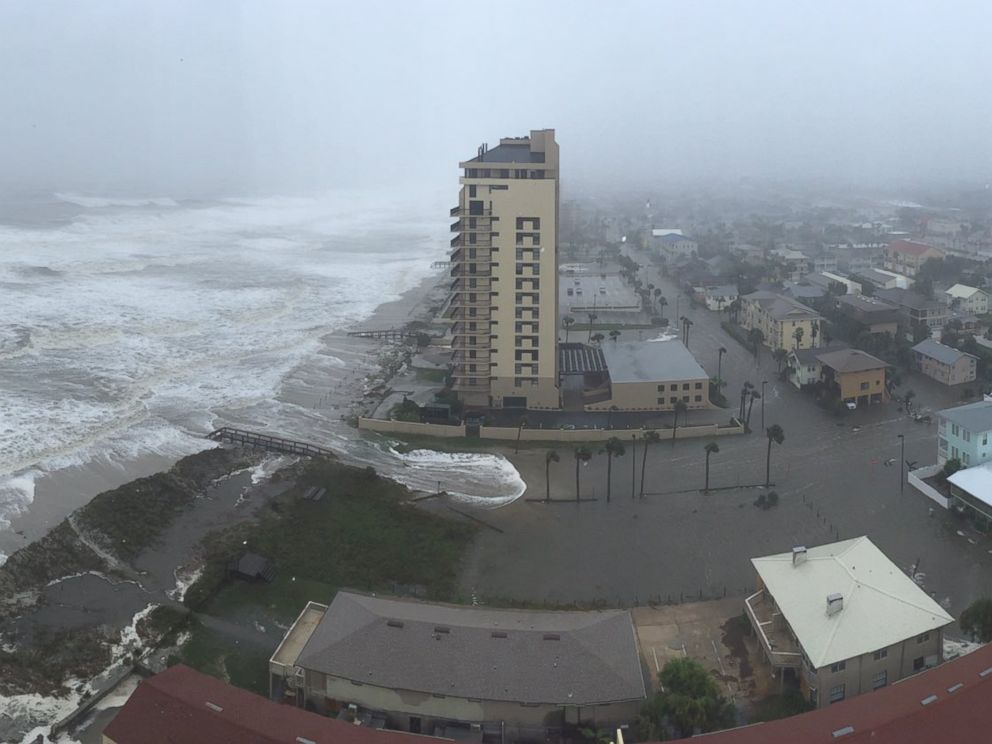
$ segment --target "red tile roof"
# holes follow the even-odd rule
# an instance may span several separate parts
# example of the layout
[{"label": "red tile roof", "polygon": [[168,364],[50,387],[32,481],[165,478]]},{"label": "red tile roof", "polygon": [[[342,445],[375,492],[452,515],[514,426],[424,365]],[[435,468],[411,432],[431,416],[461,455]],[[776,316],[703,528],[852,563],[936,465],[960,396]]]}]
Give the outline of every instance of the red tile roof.
[{"label": "red tile roof", "polygon": [[984,744],[990,741],[992,724],[992,644],[967,655],[874,692],[867,693],[828,707],[790,718],[699,736],[692,740],[702,744],[932,744],[937,741],[958,744]]},{"label": "red tile roof", "polygon": [[178,665],[142,682],[103,733],[116,744],[298,744],[309,741],[318,744],[412,744],[441,740],[398,732],[382,731],[328,718],[291,706],[276,703],[203,674],[183,665]]},{"label": "red tile roof", "polygon": [[888,247],[891,252],[896,252],[910,255],[919,256],[930,250],[936,250],[931,246],[913,241],[903,240],[897,240],[890,244]]}]

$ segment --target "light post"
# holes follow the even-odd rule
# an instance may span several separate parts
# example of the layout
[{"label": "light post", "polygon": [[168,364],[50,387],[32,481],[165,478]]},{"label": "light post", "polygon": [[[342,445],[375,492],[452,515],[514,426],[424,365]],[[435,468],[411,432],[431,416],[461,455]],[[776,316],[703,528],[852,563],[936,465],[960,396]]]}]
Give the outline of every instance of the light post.
[{"label": "light post", "polygon": [[632,433],[631,455],[632,471],[632,484],[631,488],[633,501],[635,499],[635,495],[636,473],[635,469],[636,457],[636,433]]},{"label": "light post", "polygon": [[765,417],[764,413],[765,403],[765,386],[768,381],[764,379],[761,384],[761,412],[762,430],[765,431]]},{"label": "light post", "polygon": [[904,488],[905,478],[904,474],[905,462],[905,434],[899,434],[898,437],[900,440],[900,494],[904,493]]},{"label": "light post", "polygon": [[679,315],[679,311],[680,295],[678,292],[676,295],[676,306],[675,315],[676,317],[681,319]]}]

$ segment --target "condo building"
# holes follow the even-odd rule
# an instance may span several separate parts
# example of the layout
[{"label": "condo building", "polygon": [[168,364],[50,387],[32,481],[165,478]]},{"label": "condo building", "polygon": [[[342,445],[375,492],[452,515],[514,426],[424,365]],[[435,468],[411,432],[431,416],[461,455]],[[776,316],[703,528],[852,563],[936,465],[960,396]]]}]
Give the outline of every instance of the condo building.
[{"label": "condo building", "polygon": [[452,224],[451,294],[448,315],[453,321],[453,389],[467,406],[537,409],[556,409],[560,407],[557,340],[558,298],[559,153],[553,129],[532,130],[528,137],[504,138],[492,149],[482,144],[476,157],[458,164],[461,170],[459,202],[449,213],[458,220]]}]

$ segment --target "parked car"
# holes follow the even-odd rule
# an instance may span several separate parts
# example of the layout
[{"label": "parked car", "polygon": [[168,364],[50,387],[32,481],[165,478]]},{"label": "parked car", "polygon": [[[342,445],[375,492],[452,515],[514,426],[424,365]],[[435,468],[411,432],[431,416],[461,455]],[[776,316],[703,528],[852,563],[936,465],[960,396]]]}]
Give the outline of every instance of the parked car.
[{"label": "parked car", "polygon": [[845,404],[848,410],[856,410],[857,406],[857,402],[853,400],[850,400],[845,402]]}]

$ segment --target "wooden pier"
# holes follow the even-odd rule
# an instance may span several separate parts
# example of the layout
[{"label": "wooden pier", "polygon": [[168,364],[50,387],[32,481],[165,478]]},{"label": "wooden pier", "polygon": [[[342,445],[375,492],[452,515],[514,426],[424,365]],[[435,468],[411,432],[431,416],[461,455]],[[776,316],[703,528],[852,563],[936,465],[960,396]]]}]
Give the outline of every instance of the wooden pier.
[{"label": "wooden pier", "polygon": [[371,330],[353,331],[346,333],[350,337],[369,338],[396,341],[414,340],[418,337],[418,333],[400,329],[381,329],[379,330]]},{"label": "wooden pier", "polygon": [[308,443],[229,427],[224,427],[208,434],[207,438],[215,441],[236,444],[240,446],[256,448],[279,453],[321,457],[327,456],[334,457],[332,450]]}]

